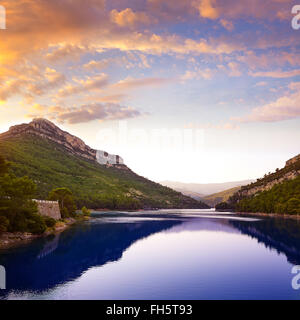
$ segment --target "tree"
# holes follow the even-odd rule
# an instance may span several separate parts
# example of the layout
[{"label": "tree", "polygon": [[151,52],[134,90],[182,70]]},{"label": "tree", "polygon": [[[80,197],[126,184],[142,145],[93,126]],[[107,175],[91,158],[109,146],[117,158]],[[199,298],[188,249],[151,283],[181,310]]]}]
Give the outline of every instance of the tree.
[{"label": "tree", "polygon": [[0,216],[0,235],[2,232],[6,232],[8,230],[9,224],[9,220],[4,216]]},{"label": "tree", "polygon": [[9,164],[3,157],[3,156],[0,155],[0,176],[1,176],[8,172]]},{"label": "tree", "polygon": [[218,210],[221,211],[227,210],[232,211],[233,209],[233,208],[229,203],[225,202],[220,202],[222,203],[217,204],[215,207],[218,212]]},{"label": "tree", "polygon": [[287,203],[287,213],[292,214],[300,214],[300,199],[295,198],[291,198]]},{"label": "tree", "polygon": [[11,232],[31,232],[39,235],[45,231],[46,227],[43,217],[38,214],[37,205],[32,200],[36,191],[36,186],[34,182],[27,177],[23,177],[19,178],[9,172],[9,164],[5,161],[0,154],[0,232],[10,231]]},{"label": "tree", "polygon": [[91,211],[89,210],[84,206],[83,208],[82,206],[82,210],[81,210],[83,215],[89,217],[91,215]]},{"label": "tree", "polygon": [[65,218],[72,216],[75,212],[76,211],[76,207],[73,195],[71,191],[67,188],[56,188],[51,191],[48,198],[49,200],[58,201],[59,201],[59,205],[62,217]]}]

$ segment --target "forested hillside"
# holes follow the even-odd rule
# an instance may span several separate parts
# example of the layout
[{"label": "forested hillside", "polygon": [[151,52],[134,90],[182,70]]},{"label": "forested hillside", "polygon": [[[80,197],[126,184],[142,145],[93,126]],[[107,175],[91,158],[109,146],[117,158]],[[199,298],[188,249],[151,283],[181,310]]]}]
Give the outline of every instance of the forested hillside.
[{"label": "forested hillside", "polygon": [[34,180],[37,185],[36,198],[46,199],[49,193],[53,188],[66,187],[70,189],[73,193],[78,207],[86,206],[90,208],[127,209],[152,208],[207,208],[205,204],[185,196],[180,193],[139,176],[126,167],[122,169],[104,166],[97,163],[66,152],[63,146],[56,143],[45,138],[28,134],[19,136],[0,139],[0,152],[7,160],[11,162],[11,169],[16,176],[27,176]]}]

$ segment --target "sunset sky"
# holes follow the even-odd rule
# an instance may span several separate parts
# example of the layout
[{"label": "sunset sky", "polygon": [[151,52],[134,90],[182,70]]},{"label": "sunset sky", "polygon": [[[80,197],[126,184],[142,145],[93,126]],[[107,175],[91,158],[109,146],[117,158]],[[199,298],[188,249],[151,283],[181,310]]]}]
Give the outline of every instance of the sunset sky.
[{"label": "sunset sky", "polygon": [[[0,132],[6,131],[11,125],[28,122],[37,117],[47,118],[71,133],[81,138],[92,147],[121,155],[129,167],[138,173],[155,181],[170,180],[202,183],[232,181],[259,177],[284,165],[285,161],[300,153],[300,30],[292,30],[292,7],[300,2],[287,0],[58,0],[0,0],[0,4],[6,9],[6,30],[0,30]],[[175,136],[175,140],[162,142],[152,137],[158,132],[165,136]]]}]

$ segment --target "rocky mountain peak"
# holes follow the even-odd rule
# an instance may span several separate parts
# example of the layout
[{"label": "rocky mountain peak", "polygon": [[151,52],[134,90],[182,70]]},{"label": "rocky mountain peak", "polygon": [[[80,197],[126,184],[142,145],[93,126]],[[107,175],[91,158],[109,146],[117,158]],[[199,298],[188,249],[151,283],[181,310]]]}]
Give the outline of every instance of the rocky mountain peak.
[{"label": "rocky mountain peak", "polygon": [[52,122],[46,119],[41,118],[37,118],[28,124],[23,124],[10,127],[9,131],[0,135],[0,139],[21,136],[27,134],[38,136],[52,141],[58,144],[63,146],[68,152],[91,160],[96,161],[96,155],[97,151],[93,149],[88,146],[80,139],[72,135],[67,132],[62,130]]},{"label": "rocky mountain peak", "polygon": [[42,138],[50,140],[64,147],[66,151],[72,154],[77,155],[90,160],[95,161],[103,165],[114,166],[121,169],[125,169],[127,168],[124,164],[123,160],[120,156],[116,155],[111,155],[104,151],[96,150],[91,148],[87,145],[79,138],[67,132],[62,130],[52,122],[46,119],[41,118],[37,118],[32,120],[29,124],[23,124],[10,127],[9,131],[6,132],[0,135],[0,139],[4,139],[8,138],[21,136],[26,135],[33,135],[38,136]]}]

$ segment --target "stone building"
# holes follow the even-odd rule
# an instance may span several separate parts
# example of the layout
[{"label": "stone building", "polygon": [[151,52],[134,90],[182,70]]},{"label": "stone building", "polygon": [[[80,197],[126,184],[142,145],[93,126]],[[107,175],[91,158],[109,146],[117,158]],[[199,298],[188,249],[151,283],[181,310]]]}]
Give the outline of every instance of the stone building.
[{"label": "stone building", "polygon": [[124,164],[124,160],[118,155],[113,155],[108,153],[104,151],[98,150],[96,156],[97,162],[102,165],[122,165]]},{"label": "stone building", "polygon": [[34,200],[36,199],[32,200],[37,203],[38,210],[39,214],[43,216],[47,216],[57,220],[61,219],[61,215],[58,201],[54,201],[38,200]]}]

